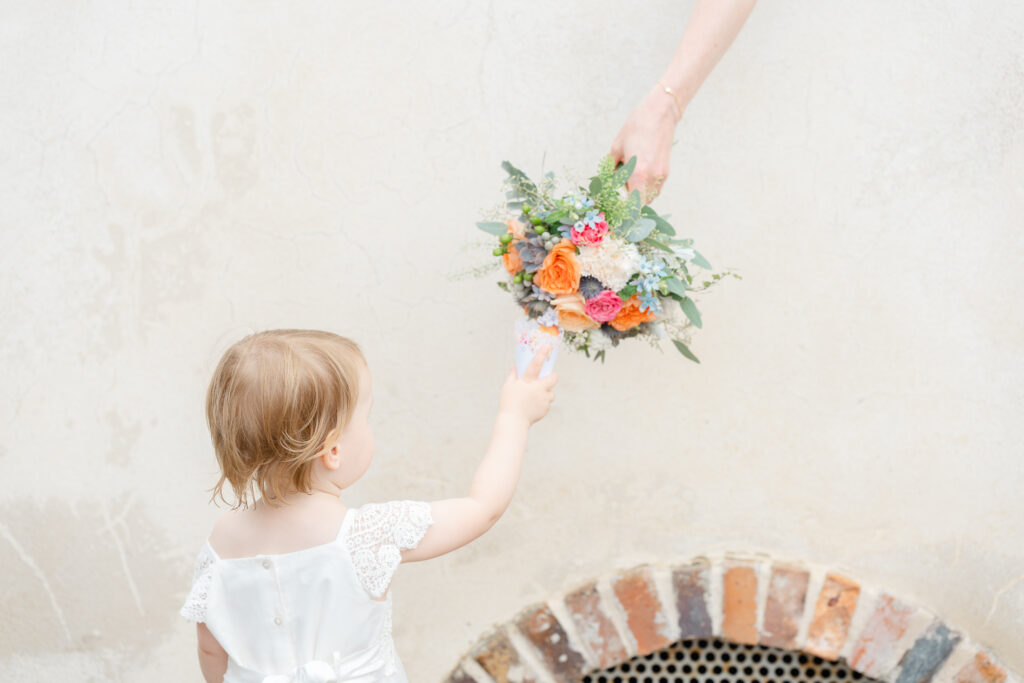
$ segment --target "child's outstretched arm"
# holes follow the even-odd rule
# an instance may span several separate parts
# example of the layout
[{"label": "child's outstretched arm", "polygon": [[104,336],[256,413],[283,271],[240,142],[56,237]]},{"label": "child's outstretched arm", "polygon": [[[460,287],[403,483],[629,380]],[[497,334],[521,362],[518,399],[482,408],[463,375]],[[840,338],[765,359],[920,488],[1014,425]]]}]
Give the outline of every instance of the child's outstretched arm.
[{"label": "child's outstretched arm", "polygon": [[519,479],[529,427],[545,416],[554,398],[553,388],[558,381],[555,372],[538,380],[540,369],[551,350],[545,349],[535,356],[521,378],[517,378],[513,367],[502,388],[498,413],[489,447],[475,474],[467,497],[431,502],[431,514],[434,521],[416,548],[402,551],[402,559],[407,562],[425,560],[450,552],[477,538],[493,526],[507,508]]}]

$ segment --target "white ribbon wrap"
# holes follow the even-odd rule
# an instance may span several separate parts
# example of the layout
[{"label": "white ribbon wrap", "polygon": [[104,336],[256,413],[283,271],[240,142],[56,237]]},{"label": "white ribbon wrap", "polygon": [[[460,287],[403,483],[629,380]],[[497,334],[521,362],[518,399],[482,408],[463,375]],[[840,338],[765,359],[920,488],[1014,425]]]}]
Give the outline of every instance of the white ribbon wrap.
[{"label": "white ribbon wrap", "polygon": [[338,652],[333,652],[332,664],[321,660],[310,661],[288,674],[277,674],[264,677],[262,683],[375,683],[378,679],[378,673],[384,666],[378,648],[370,648],[342,659]]}]

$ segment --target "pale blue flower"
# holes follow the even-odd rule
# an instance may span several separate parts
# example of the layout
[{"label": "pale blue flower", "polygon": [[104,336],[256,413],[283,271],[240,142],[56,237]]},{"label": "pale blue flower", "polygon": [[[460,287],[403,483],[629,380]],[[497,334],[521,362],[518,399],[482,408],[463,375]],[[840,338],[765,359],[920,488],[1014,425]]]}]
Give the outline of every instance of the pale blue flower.
[{"label": "pale blue flower", "polygon": [[641,303],[640,308],[641,311],[649,311],[655,314],[659,314],[661,311],[661,305],[658,297],[651,294],[642,294],[638,296]]},{"label": "pale blue flower", "polygon": [[650,294],[659,288],[661,278],[656,275],[640,275],[629,283],[639,288],[638,289]]},{"label": "pale blue flower", "polygon": [[566,196],[564,200],[570,203],[573,208],[579,210],[592,208],[594,204],[593,200],[585,196],[576,191],[575,191],[570,195]]},{"label": "pale blue flower", "polygon": [[644,275],[660,278],[663,278],[667,276],[663,262],[658,259],[643,256],[639,268],[639,272]]}]

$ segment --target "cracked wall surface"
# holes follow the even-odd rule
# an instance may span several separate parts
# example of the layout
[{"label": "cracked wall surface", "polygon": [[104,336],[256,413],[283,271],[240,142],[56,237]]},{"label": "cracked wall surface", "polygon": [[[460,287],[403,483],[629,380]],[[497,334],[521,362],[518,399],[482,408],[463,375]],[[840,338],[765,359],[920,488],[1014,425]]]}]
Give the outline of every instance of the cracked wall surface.
[{"label": "cracked wall surface", "polygon": [[[460,496],[487,444],[499,387],[510,362],[513,307],[490,274],[477,280],[464,274],[489,259],[491,244],[473,225],[500,198],[501,162],[586,177],[672,52],[693,3],[513,3],[20,3],[0,18],[0,85],[8,97],[0,112],[0,322],[0,568],[0,679],[198,681],[193,628],[176,615],[190,583],[194,556],[219,511],[206,503],[217,474],[203,419],[202,394],[221,350],[251,329],[317,326],[354,337],[364,348],[374,373],[376,460],[345,502]],[[482,632],[528,605],[616,568],[726,551],[760,552],[827,564],[931,609],[1024,672],[1024,450],[1024,118],[1024,5],[996,3],[762,3],[688,110],[677,132],[670,177],[655,206],[717,266],[741,273],[701,299],[704,327],[693,342],[700,366],[640,344],[616,348],[604,366],[562,353],[558,402],[533,431],[519,491],[504,518],[483,539],[445,557],[401,569],[395,583],[395,639],[412,681],[438,681]]]}]

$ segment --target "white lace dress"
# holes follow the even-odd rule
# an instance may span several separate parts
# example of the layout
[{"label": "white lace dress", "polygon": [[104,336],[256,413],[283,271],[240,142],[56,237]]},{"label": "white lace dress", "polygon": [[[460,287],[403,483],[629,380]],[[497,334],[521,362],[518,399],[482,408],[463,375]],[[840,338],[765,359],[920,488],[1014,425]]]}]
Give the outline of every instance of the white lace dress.
[{"label": "white lace dress", "polygon": [[207,541],[199,552],[192,589],[180,612],[187,620],[203,622],[230,656],[224,683],[404,683],[408,681],[391,639],[391,595],[380,601],[401,561],[400,550],[415,548],[433,522],[428,502],[396,501],[370,505],[348,510],[335,541],[290,553],[223,559],[218,557]]}]

